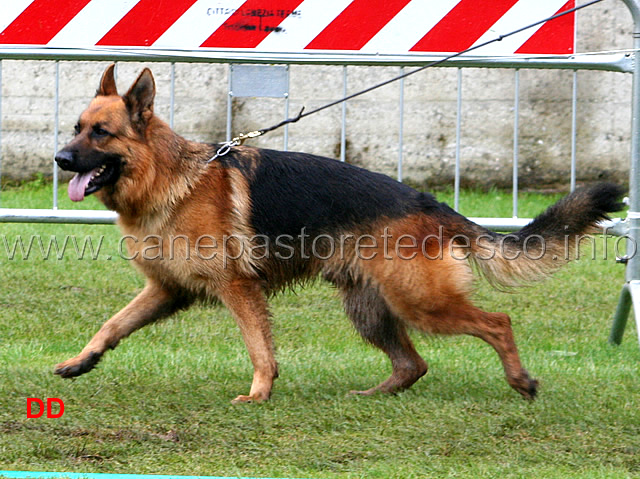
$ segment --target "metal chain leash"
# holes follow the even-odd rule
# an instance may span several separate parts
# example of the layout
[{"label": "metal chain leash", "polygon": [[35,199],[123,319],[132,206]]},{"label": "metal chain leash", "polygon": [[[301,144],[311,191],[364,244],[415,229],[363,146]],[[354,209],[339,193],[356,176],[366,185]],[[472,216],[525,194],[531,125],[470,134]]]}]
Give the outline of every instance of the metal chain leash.
[{"label": "metal chain leash", "polygon": [[220,147],[216,152],[206,163],[210,163],[218,158],[227,154],[231,149],[233,147],[241,145],[248,139],[255,138],[260,136],[266,132],[263,130],[257,130],[247,133],[242,133],[238,136],[226,142],[222,143]]}]

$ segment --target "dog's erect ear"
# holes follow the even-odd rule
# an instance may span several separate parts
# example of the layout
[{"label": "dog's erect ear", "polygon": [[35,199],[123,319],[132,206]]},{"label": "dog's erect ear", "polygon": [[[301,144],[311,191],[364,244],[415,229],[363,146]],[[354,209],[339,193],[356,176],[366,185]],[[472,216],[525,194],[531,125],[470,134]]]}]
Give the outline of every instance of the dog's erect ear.
[{"label": "dog's erect ear", "polygon": [[155,84],[153,76],[149,69],[145,68],[140,74],[137,79],[123,98],[129,112],[132,123],[136,126],[141,127],[150,119],[153,113],[153,106],[155,95]]},{"label": "dog's erect ear", "polygon": [[114,74],[115,64],[111,64],[105,71],[101,79],[100,85],[96,93],[96,96],[102,95],[103,96],[114,95],[118,95],[117,91]]}]

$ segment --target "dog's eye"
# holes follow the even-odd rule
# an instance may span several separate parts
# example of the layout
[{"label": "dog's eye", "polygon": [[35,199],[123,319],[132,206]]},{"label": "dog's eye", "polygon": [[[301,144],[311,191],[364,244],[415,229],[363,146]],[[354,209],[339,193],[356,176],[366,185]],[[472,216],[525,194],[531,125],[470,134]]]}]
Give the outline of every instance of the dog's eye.
[{"label": "dog's eye", "polygon": [[111,134],[111,133],[99,125],[95,125],[93,128],[93,136],[96,137],[101,138],[112,135]]},{"label": "dog's eye", "polygon": [[75,136],[76,135],[78,135],[81,131],[82,128],[81,127],[79,123],[77,123],[74,127]]}]

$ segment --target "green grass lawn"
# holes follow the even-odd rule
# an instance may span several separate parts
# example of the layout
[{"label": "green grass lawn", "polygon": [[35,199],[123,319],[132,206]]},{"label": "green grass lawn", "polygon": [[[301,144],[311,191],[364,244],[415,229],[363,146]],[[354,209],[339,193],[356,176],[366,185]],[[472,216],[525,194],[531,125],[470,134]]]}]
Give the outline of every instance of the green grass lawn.
[{"label": "green grass lawn", "polygon": [[[600,243],[595,261],[587,254],[544,283],[508,294],[496,292],[479,280],[475,300],[486,310],[509,312],[524,364],[541,383],[538,400],[527,403],[505,383],[499,359],[490,347],[476,338],[413,336],[418,350],[429,363],[429,374],[408,391],[394,396],[354,397],[346,392],[371,386],[389,375],[389,363],[382,353],[364,344],[350,325],[332,288],[321,283],[276,297],[271,301],[281,377],[277,380],[272,401],[264,404],[230,405],[236,394],[247,393],[253,372],[237,327],[224,308],[199,306],[137,332],[104,358],[96,370],[72,381],[52,375],[53,365],[77,354],[103,322],[120,309],[143,287],[143,279],[118,253],[119,232],[115,226],[0,224],[0,470],[58,471],[303,478],[540,477],[604,478],[640,477],[640,349],[631,319],[621,347],[610,346],[606,340],[625,270],[613,260],[613,240],[609,240],[607,261]],[[62,238],[66,235],[103,237],[103,247],[96,259],[77,259],[75,254],[44,260],[36,250],[29,259],[8,259],[3,242],[38,235]],[[511,215],[511,195],[495,191],[488,193],[465,192],[460,203],[464,213],[473,216]],[[52,186],[38,182],[3,192],[0,203],[4,207],[49,207]],[[26,419],[26,398],[62,398],[66,412],[60,419]],[[536,214],[558,197],[522,193],[520,207],[522,217]],[[60,191],[60,208],[71,207]],[[81,207],[97,207],[94,197]],[[451,202],[450,193],[438,196]]]}]

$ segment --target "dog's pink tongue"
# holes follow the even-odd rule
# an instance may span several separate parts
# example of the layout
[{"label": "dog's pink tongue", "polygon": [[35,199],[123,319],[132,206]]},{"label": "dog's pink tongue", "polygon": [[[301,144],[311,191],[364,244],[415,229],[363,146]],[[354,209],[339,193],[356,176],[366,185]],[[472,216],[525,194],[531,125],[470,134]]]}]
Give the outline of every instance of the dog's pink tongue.
[{"label": "dog's pink tongue", "polygon": [[82,201],[85,195],[85,190],[92,177],[95,170],[85,173],[77,173],[71,180],[68,185],[68,194],[70,199],[75,202]]}]

